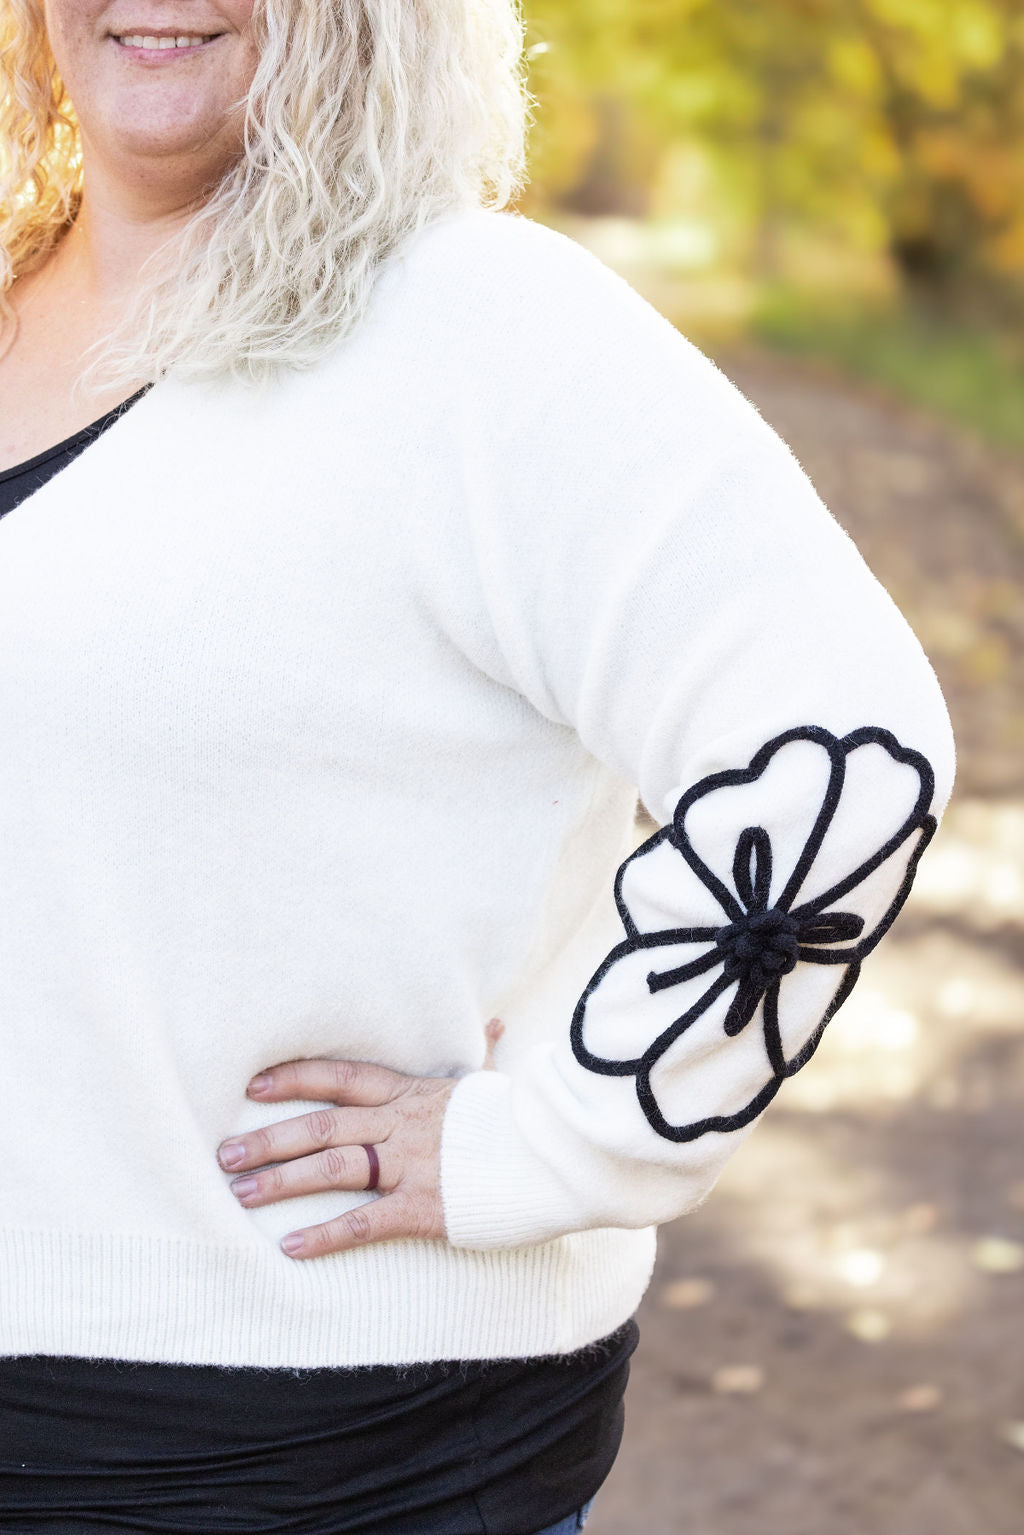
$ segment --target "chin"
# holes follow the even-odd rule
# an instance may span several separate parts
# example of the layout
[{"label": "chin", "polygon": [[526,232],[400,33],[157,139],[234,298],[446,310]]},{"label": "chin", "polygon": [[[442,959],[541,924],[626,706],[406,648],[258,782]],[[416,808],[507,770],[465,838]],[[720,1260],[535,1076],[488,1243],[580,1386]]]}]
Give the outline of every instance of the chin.
[{"label": "chin", "polygon": [[132,100],[118,103],[118,109],[107,118],[103,136],[109,148],[119,154],[156,159],[164,159],[185,155],[197,155],[217,159],[216,148],[219,141],[227,142],[237,138],[228,132],[224,113],[205,110],[192,99],[182,99],[179,91],[157,103],[150,99],[140,103],[138,93],[132,92]]}]

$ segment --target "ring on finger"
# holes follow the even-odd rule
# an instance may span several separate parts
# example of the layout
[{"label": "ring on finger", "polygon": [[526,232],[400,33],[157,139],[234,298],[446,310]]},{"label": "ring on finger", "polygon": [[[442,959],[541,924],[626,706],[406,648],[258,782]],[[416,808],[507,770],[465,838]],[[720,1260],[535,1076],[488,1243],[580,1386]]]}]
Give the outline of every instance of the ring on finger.
[{"label": "ring on finger", "polygon": [[372,1191],[378,1188],[380,1176],[380,1165],[379,1158],[375,1145],[362,1143],[362,1148],[367,1154],[369,1165],[368,1181],[365,1186],[365,1191]]}]

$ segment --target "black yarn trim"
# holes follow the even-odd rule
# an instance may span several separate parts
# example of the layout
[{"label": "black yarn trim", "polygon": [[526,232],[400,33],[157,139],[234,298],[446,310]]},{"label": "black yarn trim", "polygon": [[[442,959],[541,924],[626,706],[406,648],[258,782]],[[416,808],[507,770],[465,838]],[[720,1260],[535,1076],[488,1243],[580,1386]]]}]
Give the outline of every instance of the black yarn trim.
[{"label": "black yarn trim", "polygon": [[[699,781],[680,798],[670,823],[651,836],[619,866],[614,883],[614,899],[626,936],[605,958],[577,1002],[569,1032],[574,1057],[586,1069],[606,1076],[634,1076],[639,1104],[655,1132],[670,1141],[687,1142],[711,1131],[734,1131],[748,1124],[766,1107],[784,1082],[812,1058],[827,1025],[851,993],[863,961],[889,929],[909,895],[919,860],[937,828],[930,809],[934,794],[934,773],[928,760],[880,727],[864,726],[840,738],[820,726],[800,726],[784,732],[761,747],[745,769],[720,771]],[[751,783],[760,778],[778,751],[793,741],[811,741],[827,751],[830,767],[823,803],[776,905],[769,908],[773,853],[769,832],[760,826],[746,827],[739,835],[732,866],[736,895],[699,858],[686,831],[686,815],[697,802],[720,788]],[[741,1111],[681,1125],[670,1124],[662,1113],[651,1083],[651,1072],[672,1044],[734,985],[736,990],[722,1025],[727,1036],[739,1035],[761,1008],[763,1036],[772,1077]],[[665,971],[651,970],[646,979],[651,994],[722,967],[722,974],[634,1060],[612,1061],[589,1051],[583,1039],[587,1003],[613,966],[631,954],[683,943],[714,945],[693,960]],[[840,804],[850,752],[868,744],[880,745],[894,760],[916,770],[921,784],[913,809],[895,833],[867,859],[821,895],[794,905]],[[716,899],[726,919],[722,925],[640,932],[622,896],[623,877],[630,864],[667,841]],[[786,977],[801,962],[845,967],[837,989],[810,1037],[790,1060],[785,1058],[778,1016],[779,996]],[[883,916],[866,935],[862,917],[850,912],[826,910],[861,883],[914,837],[902,882]]]}]

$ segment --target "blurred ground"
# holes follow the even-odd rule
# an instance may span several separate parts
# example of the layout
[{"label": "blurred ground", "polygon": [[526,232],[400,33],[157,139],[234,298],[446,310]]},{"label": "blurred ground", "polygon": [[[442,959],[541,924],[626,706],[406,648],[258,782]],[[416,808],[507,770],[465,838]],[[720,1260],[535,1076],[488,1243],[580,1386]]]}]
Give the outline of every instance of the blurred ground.
[{"label": "blurred ground", "polygon": [[1024,1520],[1024,632],[1024,463],[823,368],[746,350],[715,358],[793,448],[823,496],[910,620],[937,667],[953,716],[961,756],[957,792],[904,912],[806,1069],[789,1082],[700,1212],[663,1229],[658,1271],[641,1313],[642,1337],[629,1390],[624,1448],[588,1526],[588,1535],[1022,1535]]}]

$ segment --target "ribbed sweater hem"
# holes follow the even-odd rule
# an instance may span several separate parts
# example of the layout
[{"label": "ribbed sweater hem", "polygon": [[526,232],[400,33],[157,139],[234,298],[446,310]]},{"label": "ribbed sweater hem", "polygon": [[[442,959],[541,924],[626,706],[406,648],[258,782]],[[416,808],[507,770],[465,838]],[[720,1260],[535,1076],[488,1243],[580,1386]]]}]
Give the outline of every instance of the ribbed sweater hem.
[{"label": "ribbed sweater hem", "polygon": [[654,1260],[655,1230],[603,1229],[577,1233],[531,1247],[487,1252],[457,1250],[444,1243],[388,1243],[320,1260],[291,1261],[272,1246],[221,1247],[171,1237],[19,1230],[0,1233],[0,1356],[32,1353],[184,1363],[301,1368],[410,1363],[430,1359],[514,1358],[569,1352],[611,1332],[633,1313],[648,1283]]}]

